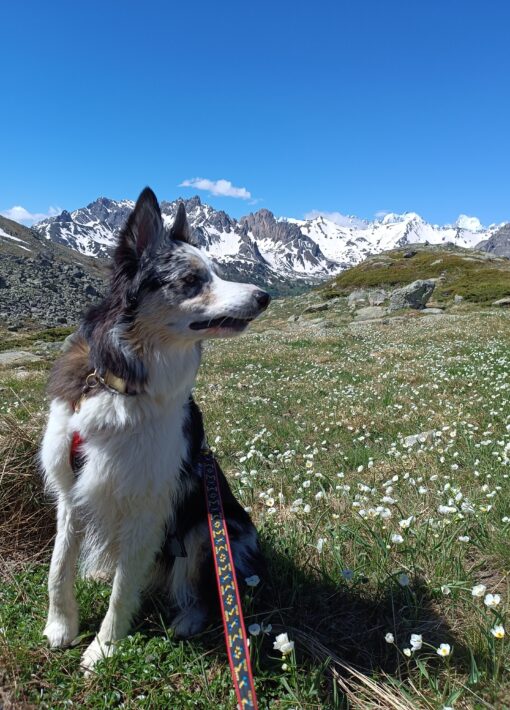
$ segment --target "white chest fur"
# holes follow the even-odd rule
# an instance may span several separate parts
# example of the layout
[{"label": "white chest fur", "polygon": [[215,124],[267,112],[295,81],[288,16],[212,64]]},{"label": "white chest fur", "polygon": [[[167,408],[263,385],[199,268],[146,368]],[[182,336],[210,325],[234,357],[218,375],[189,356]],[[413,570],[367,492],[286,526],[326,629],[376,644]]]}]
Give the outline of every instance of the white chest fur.
[{"label": "white chest fur", "polygon": [[[72,413],[69,403],[58,400],[52,402],[48,424],[42,445],[41,457],[48,486],[66,507],[75,511],[76,520],[84,535],[85,557],[90,559],[86,567],[102,565],[100,558],[108,551],[107,558],[117,545],[119,536],[124,536],[142,520],[158,528],[160,532],[187,487],[180,474],[182,462],[187,456],[189,443],[184,435],[187,404],[200,359],[200,352],[195,348],[172,356],[171,362],[161,356],[152,366],[146,391],[142,395],[124,396],[105,391],[86,399],[77,413]],[[78,432],[84,441],[85,464],[76,478],[70,467],[69,456],[73,432]]]}]

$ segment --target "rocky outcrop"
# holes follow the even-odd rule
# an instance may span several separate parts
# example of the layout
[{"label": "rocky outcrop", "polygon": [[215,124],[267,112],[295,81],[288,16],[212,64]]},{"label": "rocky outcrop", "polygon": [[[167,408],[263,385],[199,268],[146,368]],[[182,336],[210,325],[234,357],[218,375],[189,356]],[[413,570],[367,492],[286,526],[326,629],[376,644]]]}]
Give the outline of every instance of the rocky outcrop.
[{"label": "rocky outcrop", "polygon": [[510,257],[510,223],[504,225],[488,239],[479,243],[476,247],[478,249],[489,253],[495,256]]},{"label": "rocky outcrop", "polygon": [[402,309],[411,308],[419,310],[424,309],[434,290],[436,281],[430,280],[418,280],[401,288],[394,290],[390,295],[389,310],[394,311]]}]

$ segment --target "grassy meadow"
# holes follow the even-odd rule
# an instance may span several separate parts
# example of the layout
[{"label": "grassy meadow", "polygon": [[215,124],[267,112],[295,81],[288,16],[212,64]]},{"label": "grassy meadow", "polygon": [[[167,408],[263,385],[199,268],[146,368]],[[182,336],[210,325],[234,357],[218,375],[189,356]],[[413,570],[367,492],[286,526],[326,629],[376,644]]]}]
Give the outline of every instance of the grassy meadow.
[{"label": "grassy meadow", "polygon": [[[320,296],[316,293],[273,302],[267,315],[240,339],[207,344],[195,397],[204,411],[209,440],[241,501],[253,513],[268,560],[269,574],[244,600],[260,707],[281,710],[331,708],[510,708],[509,620],[510,519],[510,311],[473,307],[465,302],[438,316],[411,314],[376,322],[352,322],[344,298],[331,303],[329,310],[291,319]],[[53,530],[53,510],[41,491],[34,458],[45,415],[44,383],[56,351],[34,337],[11,334],[16,346],[40,352],[38,362],[0,370],[0,688],[0,707],[89,708],[235,708],[220,622],[192,641],[173,641],[161,599],[148,599],[128,638],[119,643],[118,653],[85,679],[79,670],[79,658],[107,607],[109,587],[96,581],[78,581],[82,634],[72,649],[50,652],[42,636],[47,603],[46,580]],[[276,634],[288,634],[287,655],[273,648]]]}]

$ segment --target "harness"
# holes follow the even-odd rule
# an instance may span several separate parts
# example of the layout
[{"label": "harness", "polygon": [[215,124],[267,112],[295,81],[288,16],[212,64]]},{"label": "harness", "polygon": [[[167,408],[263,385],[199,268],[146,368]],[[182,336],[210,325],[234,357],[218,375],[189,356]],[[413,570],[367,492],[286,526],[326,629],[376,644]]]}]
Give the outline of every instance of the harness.
[{"label": "harness", "polygon": [[[208,524],[218,592],[222,616],[225,640],[232,680],[240,710],[257,710],[258,707],[252,671],[247,637],[227,524],[223,508],[216,461],[209,446],[204,442],[199,458],[197,472],[204,484],[208,515]],[[89,390],[101,385],[112,393],[128,395],[124,381],[108,373],[100,377],[95,370],[87,378],[80,399],[73,404],[75,412],[79,411],[82,402]],[[84,442],[79,433],[73,431],[70,453],[70,463],[73,471],[76,475],[83,464],[81,447]],[[181,537],[177,533],[172,536],[172,552],[177,556],[187,556]]]}]

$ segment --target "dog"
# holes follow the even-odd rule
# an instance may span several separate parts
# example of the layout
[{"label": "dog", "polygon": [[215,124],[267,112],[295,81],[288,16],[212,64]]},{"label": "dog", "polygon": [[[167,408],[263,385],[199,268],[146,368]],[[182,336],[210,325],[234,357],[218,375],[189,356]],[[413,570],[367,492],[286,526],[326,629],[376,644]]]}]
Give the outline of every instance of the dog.
[{"label": "dog", "polygon": [[[165,228],[155,194],[147,187],[140,195],[116,243],[108,295],[86,313],[67,350],[55,364],[49,379],[50,410],[40,455],[45,482],[57,503],[57,531],[49,572],[49,610],[44,633],[51,647],[66,647],[78,636],[79,620],[74,584],[78,563],[85,575],[113,578],[108,610],[96,635],[82,656],[81,665],[88,674],[98,660],[113,654],[116,642],[127,634],[145,589],[155,584],[167,595],[169,607],[176,610],[172,624],[176,637],[188,637],[203,631],[218,603],[203,484],[196,469],[205,438],[202,417],[191,393],[201,358],[203,339],[237,336],[268,307],[270,296],[255,285],[222,281],[208,257],[193,244],[184,206],[181,202],[171,229]],[[257,533],[248,513],[239,505],[218,465],[220,487],[238,581],[263,573],[264,564]],[[81,439],[77,456],[69,457],[75,432]]]}]

